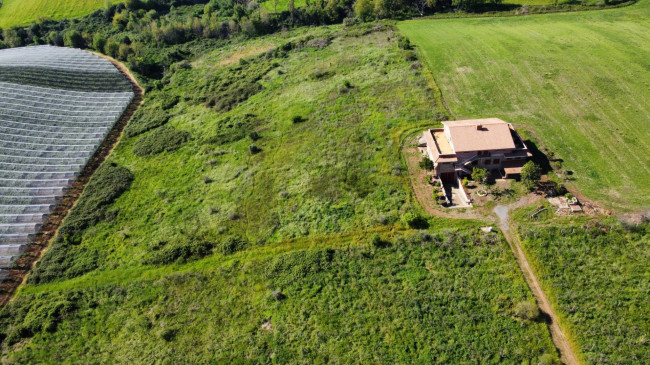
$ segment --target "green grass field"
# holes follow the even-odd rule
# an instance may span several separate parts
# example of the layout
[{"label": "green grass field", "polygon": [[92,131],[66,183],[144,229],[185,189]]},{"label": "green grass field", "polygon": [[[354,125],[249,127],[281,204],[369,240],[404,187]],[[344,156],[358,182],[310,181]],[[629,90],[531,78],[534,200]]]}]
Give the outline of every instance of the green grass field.
[{"label": "green grass field", "polygon": [[650,94],[647,75],[650,65],[650,8],[648,0],[626,8],[591,12],[521,17],[406,21],[399,24],[400,30],[414,42],[434,75],[450,108],[456,118],[498,117],[533,131],[542,144],[564,160],[564,168],[573,171],[577,188],[589,197],[615,209],[630,210],[646,207],[650,204]]},{"label": "green grass field", "polygon": [[[52,19],[57,20],[67,18],[79,17],[90,13],[102,7],[106,4],[106,0],[3,0],[0,10],[0,27],[5,28],[20,25],[25,25],[43,19]],[[112,3],[123,2],[120,0],[111,0]]]}]

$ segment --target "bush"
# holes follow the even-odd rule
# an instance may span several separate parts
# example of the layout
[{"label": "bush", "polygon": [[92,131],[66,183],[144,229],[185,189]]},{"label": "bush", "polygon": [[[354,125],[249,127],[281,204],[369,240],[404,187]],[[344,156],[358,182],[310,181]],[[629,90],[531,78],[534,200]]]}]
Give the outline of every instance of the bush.
[{"label": "bush", "polygon": [[170,120],[170,115],[161,108],[156,106],[151,107],[143,107],[139,108],[127,125],[124,132],[125,137],[132,137],[143,133],[166,124]]},{"label": "bush", "polygon": [[559,365],[563,363],[555,356],[547,353],[540,356],[537,363],[539,365]]},{"label": "bush", "polygon": [[419,163],[420,168],[430,171],[434,169],[434,165],[433,161],[426,156],[423,156],[420,162]]},{"label": "bush", "polygon": [[388,246],[388,242],[384,241],[378,234],[373,234],[375,235],[371,236],[370,242],[372,246],[378,248],[382,248]]},{"label": "bush", "polygon": [[405,223],[408,227],[416,229],[425,229],[429,227],[428,221],[424,218],[414,213],[410,212],[405,214],[402,218],[403,223]]},{"label": "bush", "polygon": [[220,253],[224,255],[229,255],[242,250],[246,248],[248,244],[247,241],[238,236],[230,236],[224,240],[218,245],[216,250]]},{"label": "bush", "polygon": [[163,152],[168,152],[177,150],[184,143],[188,140],[190,136],[188,132],[178,130],[172,127],[162,126],[147,134],[139,138],[134,147],[133,153],[138,156],[146,156],[156,154]]},{"label": "bush", "polygon": [[536,304],[528,301],[524,301],[517,304],[515,309],[515,313],[517,317],[527,320],[533,320],[537,319],[540,315],[540,310]]},{"label": "bush", "polygon": [[489,174],[487,170],[483,168],[478,167],[474,167],[472,171],[471,178],[478,183],[483,185],[487,183],[489,176]]},{"label": "bush", "polygon": [[406,61],[413,61],[417,60],[417,56],[415,52],[412,51],[408,51],[404,53],[404,55],[403,59]]},{"label": "bush", "polygon": [[259,146],[253,144],[249,146],[249,150],[252,155],[258,154],[258,153],[262,152],[262,149],[258,147]]},{"label": "bush", "polygon": [[176,262],[181,263],[194,259],[198,259],[207,256],[212,253],[212,249],[216,246],[214,243],[204,241],[200,239],[190,238],[175,241],[171,243],[163,242],[159,242],[152,245],[151,248],[153,252],[151,256],[145,259],[144,264],[163,265],[171,264]]},{"label": "bush", "polygon": [[398,39],[398,47],[405,50],[410,50],[413,48],[408,38],[403,36],[400,36]]},{"label": "bush", "polygon": [[302,122],[306,121],[306,119],[299,115],[294,115],[291,119],[294,124],[302,123]]},{"label": "bush", "polygon": [[249,137],[252,141],[256,141],[261,138],[257,132],[253,131],[254,132],[249,133]]},{"label": "bush", "polygon": [[533,190],[540,179],[542,171],[540,167],[532,161],[528,161],[522,168],[521,175],[521,179],[524,184],[529,190]]}]

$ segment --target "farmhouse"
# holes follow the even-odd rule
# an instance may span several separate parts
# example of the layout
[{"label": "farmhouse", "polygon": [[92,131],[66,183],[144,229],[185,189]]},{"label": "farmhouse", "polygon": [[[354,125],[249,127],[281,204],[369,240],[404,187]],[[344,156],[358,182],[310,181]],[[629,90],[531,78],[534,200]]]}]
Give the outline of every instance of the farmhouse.
[{"label": "farmhouse", "polygon": [[497,172],[506,178],[510,178],[521,173],[521,169],[527,159],[532,156],[521,138],[511,124],[497,118],[479,119],[442,122],[443,128],[430,129],[424,132],[422,144],[426,149],[428,156],[434,163],[435,175],[443,181],[448,182],[453,182],[460,176],[471,174],[474,167],[480,167]]}]

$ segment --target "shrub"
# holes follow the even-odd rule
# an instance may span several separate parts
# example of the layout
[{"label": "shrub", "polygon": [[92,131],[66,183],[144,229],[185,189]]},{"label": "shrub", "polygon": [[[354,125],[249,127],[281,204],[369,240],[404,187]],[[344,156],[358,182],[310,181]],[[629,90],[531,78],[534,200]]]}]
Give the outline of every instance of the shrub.
[{"label": "shrub", "polygon": [[375,234],[371,237],[370,242],[373,247],[378,247],[376,248],[382,247],[386,244],[384,242],[378,234]]},{"label": "shrub", "polygon": [[335,75],[335,72],[328,70],[317,70],[310,75],[311,80],[322,80],[327,79]]},{"label": "shrub", "polygon": [[351,82],[348,80],[344,80],[343,82],[343,86],[348,89],[352,88]]},{"label": "shrub", "polygon": [[246,248],[248,244],[247,241],[238,236],[229,236],[218,245],[216,250],[220,253],[224,255],[228,255],[242,250]]},{"label": "shrub", "polygon": [[286,298],[286,296],[279,290],[275,290],[271,292],[271,296],[276,300],[282,300]]},{"label": "shrub", "polygon": [[291,119],[294,124],[302,123],[303,122],[307,120],[300,115],[294,115]]},{"label": "shrub", "polygon": [[412,51],[408,51],[404,53],[403,59],[406,61],[413,61],[417,60],[417,55]]},{"label": "shrub", "polygon": [[423,156],[420,162],[419,163],[420,168],[430,171],[434,169],[434,165],[433,161],[426,156]]},{"label": "shrub", "polygon": [[478,183],[483,185],[487,183],[489,176],[489,174],[487,170],[483,168],[478,167],[474,167],[472,171],[471,178]]},{"label": "shrub", "polygon": [[158,242],[151,246],[153,252],[151,256],[145,259],[144,264],[165,265],[177,262],[182,263],[194,259],[198,259],[211,254],[214,247],[214,243],[204,241],[199,239],[190,238],[175,241],[171,243],[165,242]]},{"label": "shrub", "polygon": [[408,38],[404,36],[400,36],[398,39],[398,47],[405,50],[411,50],[412,48],[412,46],[409,39]]},{"label": "shrub", "polygon": [[414,213],[410,212],[405,214],[402,218],[403,223],[405,223],[408,227],[416,229],[425,229],[429,227],[428,221],[424,218]]},{"label": "shrub", "polygon": [[257,132],[254,131],[249,133],[249,137],[252,141],[256,141],[261,138]]},{"label": "shrub", "polygon": [[161,108],[156,106],[151,107],[143,107],[139,108],[127,125],[124,132],[125,137],[132,137],[148,131],[166,124],[170,118],[170,115]]},{"label": "shrub", "polygon": [[258,153],[262,152],[262,149],[258,147],[259,146],[253,144],[249,146],[249,150],[252,155],[258,154]]},{"label": "shrub", "polygon": [[522,168],[521,175],[521,179],[524,184],[529,190],[533,190],[540,179],[542,171],[540,167],[532,161],[528,161]]},{"label": "shrub", "polygon": [[540,356],[537,363],[539,365],[559,365],[563,363],[555,356],[547,353]]},{"label": "shrub", "polygon": [[172,108],[179,102],[180,98],[178,95],[176,95],[168,93],[161,93],[156,99],[161,101],[161,107],[163,110],[167,110]]},{"label": "shrub", "polygon": [[147,134],[139,138],[134,147],[133,153],[138,156],[146,156],[156,154],[167,151],[168,152],[177,150],[184,143],[189,139],[189,133],[184,131],[180,131],[172,127],[162,126]]},{"label": "shrub", "polygon": [[533,320],[537,319],[540,315],[540,310],[536,304],[529,301],[524,301],[517,304],[515,310],[515,314],[519,317],[526,320]]},{"label": "shrub", "polygon": [[463,186],[467,186],[469,183],[469,181],[467,177],[465,177],[461,180],[463,181],[461,182]]}]

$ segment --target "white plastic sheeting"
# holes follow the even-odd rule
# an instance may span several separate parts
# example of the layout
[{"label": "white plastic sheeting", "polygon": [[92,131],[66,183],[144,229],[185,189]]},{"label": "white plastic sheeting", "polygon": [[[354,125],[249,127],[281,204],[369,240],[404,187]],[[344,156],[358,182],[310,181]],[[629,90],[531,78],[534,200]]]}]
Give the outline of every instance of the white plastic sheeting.
[{"label": "white plastic sheeting", "polygon": [[[57,204],[133,99],[134,93],[121,90],[96,92],[70,90],[69,85],[64,88],[36,86],[3,81],[0,85],[0,282],[6,275],[7,271],[32,240]],[[33,74],[34,70],[43,69],[46,75],[53,75],[52,70],[64,73],[77,72],[84,77],[100,74],[120,75],[119,70],[108,60],[78,49],[48,46],[34,46],[0,50],[0,76],[4,70],[15,73],[16,68],[26,68]]]}]

